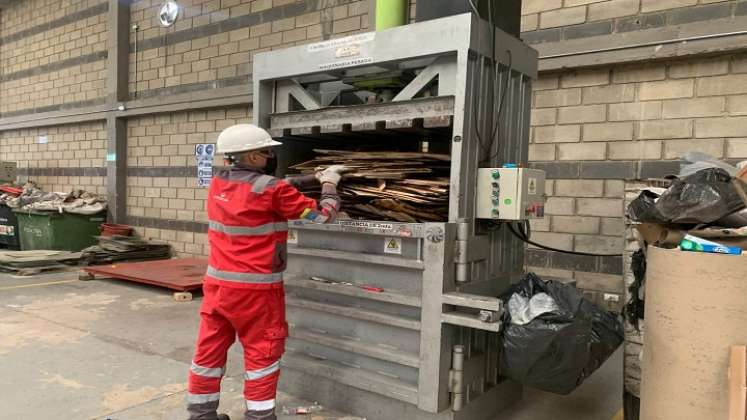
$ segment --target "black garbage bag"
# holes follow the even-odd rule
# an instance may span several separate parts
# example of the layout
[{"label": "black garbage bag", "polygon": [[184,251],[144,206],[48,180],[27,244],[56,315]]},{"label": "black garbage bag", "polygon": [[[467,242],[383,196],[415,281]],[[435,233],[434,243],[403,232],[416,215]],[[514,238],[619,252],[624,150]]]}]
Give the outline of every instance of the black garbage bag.
[{"label": "black garbage bag", "polygon": [[619,316],[604,310],[583,298],[579,290],[572,286],[552,281],[544,281],[533,273],[529,273],[501,297],[507,307],[516,307],[516,301],[510,302],[515,293],[519,301],[526,301],[537,295],[545,294],[553,299],[556,307],[548,312],[538,314],[531,320],[523,319],[519,321],[522,325],[512,322],[511,310],[507,310],[503,319],[504,325],[500,361],[500,374],[526,385],[546,391],[564,395],[569,394],[597,369],[622,344],[624,337],[623,327]]},{"label": "black garbage bag", "polygon": [[653,191],[643,190],[637,198],[632,201],[628,207],[628,213],[631,219],[639,222],[656,223],[664,223],[664,217],[660,214],[656,208],[656,202],[660,196]]},{"label": "black garbage bag", "polygon": [[645,319],[645,306],[644,295],[645,287],[646,257],[644,251],[640,249],[632,254],[631,268],[635,281],[628,287],[630,299],[626,304],[623,313],[627,321],[638,331],[640,331],[640,320]]},{"label": "black garbage bag", "polygon": [[673,182],[672,186],[663,193],[656,203],[656,209],[663,219],[661,222],[673,224],[706,223],[711,223],[739,210],[744,208],[744,204],[731,182],[732,178],[726,171],[720,168],[707,168]]}]

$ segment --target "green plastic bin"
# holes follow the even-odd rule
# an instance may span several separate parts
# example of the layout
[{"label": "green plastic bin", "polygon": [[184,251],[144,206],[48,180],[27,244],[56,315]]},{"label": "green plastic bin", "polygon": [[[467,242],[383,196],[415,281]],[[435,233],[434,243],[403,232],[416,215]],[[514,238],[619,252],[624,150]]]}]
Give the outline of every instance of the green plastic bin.
[{"label": "green plastic bin", "polygon": [[16,211],[18,222],[21,250],[56,250],[79,251],[97,243],[95,236],[100,235],[99,225],[106,220],[106,212],[93,215],[84,215],[68,213],[27,211]]}]

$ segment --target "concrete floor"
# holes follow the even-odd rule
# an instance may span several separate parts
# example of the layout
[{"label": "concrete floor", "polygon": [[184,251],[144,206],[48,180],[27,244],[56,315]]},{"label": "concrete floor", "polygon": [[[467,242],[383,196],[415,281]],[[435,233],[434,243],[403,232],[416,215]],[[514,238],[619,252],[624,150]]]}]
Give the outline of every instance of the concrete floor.
[{"label": "concrete floor", "polygon": [[[0,417],[11,419],[53,419],[170,420],[186,418],[183,408],[187,373],[197,329],[199,298],[192,302],[173,302],[171,293],[163,289],[112,280],[77,281],[77,272],[64,272],[22,278],[0,273],[0,394],[4,403]],[[502,420],[554,419],[610,420],[621,408],[621,356],[619,352],[569,398],[528,390],[523,401],[498,417]],[[239,346],[234,346],[229,357],[228,372],[223,384],[222,408],[238,420],[242,409],[242,366]],[[279,407],[307,404],[281,392]],[[315,420],[351,418],[338,413],[325,412],[309,417]],[[303,417],[280,416],[285,419]]]}]

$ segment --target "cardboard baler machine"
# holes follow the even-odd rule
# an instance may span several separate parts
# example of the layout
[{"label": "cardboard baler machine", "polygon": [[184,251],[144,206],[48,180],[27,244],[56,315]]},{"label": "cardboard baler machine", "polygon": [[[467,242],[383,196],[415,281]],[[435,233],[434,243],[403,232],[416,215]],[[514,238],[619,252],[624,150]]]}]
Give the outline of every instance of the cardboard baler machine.
[{"label": "cardboard baler machine", "polygon": [[288,319],[291,329],[284,358],[281,388],[312,401],[371,419],[494,419],[501,409],[521,397],[521,386],[499,376],[498,368],[502,303],[497,297],[522,276],[525,244],[506,227],[544,215],[544,172],[522,168],[527,163],[531,86],[537,72],[537,51],[472,14],[462,14],[405,26],[255,55],[253,76],[254,120],[284,142],[279,158],[281,168],[308,160],[318,148],[344,150],[421,151],[425,141],[429,151],[450,154],[448,217],[443,222],[403,223],[384,220],[344,220],[326,225],[291,222],[288,244],[289,261],[286,277]]}]

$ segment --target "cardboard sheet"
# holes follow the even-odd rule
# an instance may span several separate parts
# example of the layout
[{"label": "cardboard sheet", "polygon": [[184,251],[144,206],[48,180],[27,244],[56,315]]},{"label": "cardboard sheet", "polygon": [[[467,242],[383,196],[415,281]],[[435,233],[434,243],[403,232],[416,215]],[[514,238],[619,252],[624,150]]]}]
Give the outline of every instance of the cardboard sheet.
[{"label": "cardboard sheet", "polygon": [[747,343],[747,255],[737,256],[688,252],[649,247],[648,252],[646,295],[646,328],[642,367],[641,420],[720,420],[729,418],[729,371],[731,348],[734,344]]},{"label": "cardboard sheet", "polygon": [[729,420],[747,420],[747,346],[733,346],[731,350],[731,357],[729,373]]}]

